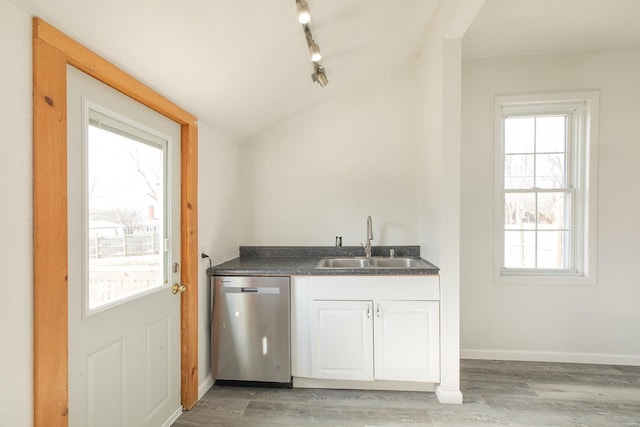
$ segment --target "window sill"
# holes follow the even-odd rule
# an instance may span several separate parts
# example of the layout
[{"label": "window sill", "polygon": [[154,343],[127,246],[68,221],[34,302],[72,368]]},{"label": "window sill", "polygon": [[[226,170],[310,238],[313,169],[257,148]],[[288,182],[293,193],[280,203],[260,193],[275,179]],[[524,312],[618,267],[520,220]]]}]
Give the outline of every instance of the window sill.
[{"label": "window sill", "polygon": [[501,285],[552,285],[556,286],[561,285],[567,285],[571,286],[576,285],[588,285],[592,286],[597,284],[596,278],[592,276],[573,275],[567,274],[565,275],[549,273],[545,274],[505,274],[499,271],[494,277],[494,284]]}]

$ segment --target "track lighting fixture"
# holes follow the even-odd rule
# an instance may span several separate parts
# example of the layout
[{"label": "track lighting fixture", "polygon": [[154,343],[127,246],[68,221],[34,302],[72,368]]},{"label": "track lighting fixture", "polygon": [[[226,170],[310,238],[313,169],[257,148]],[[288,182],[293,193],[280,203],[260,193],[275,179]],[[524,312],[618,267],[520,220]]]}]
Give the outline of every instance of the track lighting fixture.
[{"label": "track lighting fixture", "polygon": [[309,46],[310,49],[311,59],[313,62],[317,62],[321,60],[321,55],[318,44],[313,43]]},{"label": "track lighting fixture", "polygon": [[308,25],[311,20],[309,6],[307,0],[295,0],[298,19],[302,25],[310,55],[310,57],[314,65],[314,71],[311,76],[313,82],[317,82],[322,88],[328,84],[328,80],[324,68],[319,62],[322,57],[319,46],[314,40],[309,25]]},{"label": "track lighting fixture", "polygon": [[314,63],[314,72],[311,76],[313,82],[317,82],[322,87],[326,86],[329,82],[324,69],[320,64],[316,63],[315,65]]},{"label": "track lighting fixture", "polygon": [[298,19],[299,23],[304,24],[308,24],[311,20],[310,12],[307,0],[296,0],[296,7],[298,15]]},{"label": "track lighting fixture", "polygon": [[314,63],[320,61],[321,57],[320,49],[313,39],[310,29],[308,25],[304,25],[303,27],[305,34],[306,39],[310,54],[311,59]]}]

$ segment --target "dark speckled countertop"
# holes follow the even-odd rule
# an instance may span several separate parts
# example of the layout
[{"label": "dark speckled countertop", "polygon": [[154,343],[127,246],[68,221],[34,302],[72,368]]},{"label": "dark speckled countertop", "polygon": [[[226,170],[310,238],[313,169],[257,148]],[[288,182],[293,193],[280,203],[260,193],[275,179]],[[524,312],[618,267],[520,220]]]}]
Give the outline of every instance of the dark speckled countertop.
[{"label": "dark speckled countertop", "polygon": [[389,256],[389,250],[394,248],[396,257],[408,257],[420,259],[426,263],[426,267],[416,268],[357,268],[321,269],[315,268],[322,257],[356,257],[363,256],[363,251],[361,247],[313,246],[309,247],[295,246],[240,246],[239,257],[214,266],[207,270],[208,274],[213,276],[228,275],[262,275],[266,276],[279,275],[291,276],[300,275],[432,275],[439,274],[439,268],[420,257],[420,246],[373,246],[372,251],[372,257]]}]

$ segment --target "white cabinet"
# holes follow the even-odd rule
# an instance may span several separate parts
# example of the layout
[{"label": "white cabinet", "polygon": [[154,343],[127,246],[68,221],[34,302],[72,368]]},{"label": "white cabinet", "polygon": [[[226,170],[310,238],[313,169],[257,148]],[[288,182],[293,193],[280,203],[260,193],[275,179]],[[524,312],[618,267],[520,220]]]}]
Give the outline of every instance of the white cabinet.
[{"label": "white cabinet", "polygon": [[353,380],[373,380],[373,338],[372,303],[359,301],[313,301],[311,305],[312,313],[311,358],[312,374],[314,378]]},{"label": "white cabinet", "polygon": [[408,390],[426,390],[430,385],[440,383],[440,283],[438,275],[401,276],[296,276],[292,277],[292,297],[291,304],[292,332],[291,341],[293,386],[310,387],[357,388]]},{"label": "white cabinet", "polygon": [[377,380],[402,381],[439,382],[439,305],[438,301],[311,301],[311,372],[313,378],[341,380]]},{"label": "white cabinet", "polygon": [[389,380],[435,382],[439,382],[439,301],[374,301],[374,344],[375,380]]}]

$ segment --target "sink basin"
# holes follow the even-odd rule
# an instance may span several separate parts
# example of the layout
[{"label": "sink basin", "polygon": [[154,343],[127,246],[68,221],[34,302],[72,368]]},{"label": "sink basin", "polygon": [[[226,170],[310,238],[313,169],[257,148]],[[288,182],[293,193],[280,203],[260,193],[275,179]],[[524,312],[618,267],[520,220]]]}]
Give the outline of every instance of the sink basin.
[{"label": "sink basin", "polygon": [[323,269],[358,269],[405,268],[403,269],[426,267],[426,266],[420,259],[404,257],[387,258],[377,257],[368,258],[360,257],[355,257],[353,258],[322,258],[316,268]]},{"label": "sink basin", "polygon": [[371,267],[370,259],[365,258],[322,258],[317,267],[318,268],[367,268]]},{"label": "sink basin", "polygon": [[411,258],[398,257],[396,258],[379,258],[372,260],[375,267],[382,268],[416,268],[420,266],[419,260]]}]

